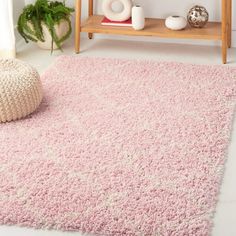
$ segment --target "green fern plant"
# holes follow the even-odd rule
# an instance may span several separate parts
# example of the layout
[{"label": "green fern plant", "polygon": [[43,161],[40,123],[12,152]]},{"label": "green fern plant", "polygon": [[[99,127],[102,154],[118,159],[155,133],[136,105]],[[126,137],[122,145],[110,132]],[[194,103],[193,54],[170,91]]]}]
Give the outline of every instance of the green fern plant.
[{"label": "green fern plant", "polygon": [[[71,14],[74,10],[73,8],[66,7],[65,0],[62,2],[46,0],[36,0],[35,4],[29,4],[24,8],[22,13],[19,17],[17,27],[19,33],[25,40],[27,44],[30,40],[35,42],[39,41],[44,42],[44,38],[42,24],[45,24],[49,31],[52,39],[51,46],[51,52],[53,52],[53,43],[55,43],[58,48],[62,51],[62,44],[70,35],[72,30],[70,18]],[[63,20],[68,23],[68,30],[62,38],[59,38],[57,34],[55,29],[55,25],[59,24]]]}]

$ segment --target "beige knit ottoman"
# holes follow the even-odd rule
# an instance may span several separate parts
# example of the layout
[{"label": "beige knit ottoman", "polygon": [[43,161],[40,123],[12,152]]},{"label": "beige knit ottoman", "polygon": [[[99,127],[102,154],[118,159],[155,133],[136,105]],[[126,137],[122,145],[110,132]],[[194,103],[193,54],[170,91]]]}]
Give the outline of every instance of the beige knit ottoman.
[{"label": "beige knit ottoman", "polygon": [[16,120],[24,117],[28,115],[34,111],[39,105],[42,99],[42,86],[40,80],[39,74],[36,70],[26,63],[19,60],[13,59],[0,59],[0,123],[10,121]]}]

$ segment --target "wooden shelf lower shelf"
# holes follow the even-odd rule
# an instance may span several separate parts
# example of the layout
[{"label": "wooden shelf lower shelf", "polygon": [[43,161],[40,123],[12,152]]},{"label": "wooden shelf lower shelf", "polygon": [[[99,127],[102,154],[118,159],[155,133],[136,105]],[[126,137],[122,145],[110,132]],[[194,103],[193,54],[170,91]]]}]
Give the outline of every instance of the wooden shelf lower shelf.
[{"label": "wooden shelf lower shelf", "polygon": [[88,18],[81,26],[81,32],[95,33],[108,34],[131,35],[136,36],[154,36],[168,38],[176,38],[193,39],[216,40],[222,40],[221,27],[221,23],[217,22],[209,22],[204,28],[198,29],[187,26],[187,28],[183,30],[179,31],[174,31],[170,30],[165,27],[165,19],[160,19],[146,18],[145,30],[136,31],[131,27],[106,26],[101,25],[101,22],[104,16],[98,15],[93,15]]}]

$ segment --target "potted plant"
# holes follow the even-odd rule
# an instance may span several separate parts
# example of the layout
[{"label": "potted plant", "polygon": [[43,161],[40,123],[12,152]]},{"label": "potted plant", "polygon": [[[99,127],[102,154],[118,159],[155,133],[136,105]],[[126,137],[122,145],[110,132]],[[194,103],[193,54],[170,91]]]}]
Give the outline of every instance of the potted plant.
[{"label": "potted plant", "polygon": [[25,40],[27,42],[32,41],[37,42],[38,46],[44,49],[51,49],[51,53],[55,49],[62,49],[62,45],[65,40],[70,36],[72,30],[70,17],[74,9],[70,8],[65,5],[65,1],[61,2],[57,1],[41,0],[36,0],[35,4],[29,4],[24,8],[22,13],[19,17],[17,27],[20,34]]}]

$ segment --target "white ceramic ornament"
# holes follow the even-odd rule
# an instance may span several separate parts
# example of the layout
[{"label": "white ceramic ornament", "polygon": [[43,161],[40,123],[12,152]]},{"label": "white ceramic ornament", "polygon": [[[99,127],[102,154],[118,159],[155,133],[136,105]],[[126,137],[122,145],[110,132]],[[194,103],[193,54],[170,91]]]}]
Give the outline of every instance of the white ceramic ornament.
[{"label": "white ceramic ornament", "polygon": [[185,28],[187,24],[187,20],[184,17],[180,16],[168,16],[170,17],[166,18],[165,23],[166,27],[172,30],[181,30]]},{"label": "white ceramic ornament", "polygon": [[[103,0],[102,9],[105,16],[107,18],[112,21],[124,21],[128,20],[131,16],[132,4],[132,0]],[[118,12],[117,12],[112,9],[112,4],[115,2],[120,2],[123,6],[123,7],[122,11]]]},{"label": "white ceramic ornament", "polygon": [[142,7],[138,5],[134,6],[133,5],[132,12],[132,25],[135,30],[140,30],[144,29],[145,25],[145,20],[144,11]]}]

